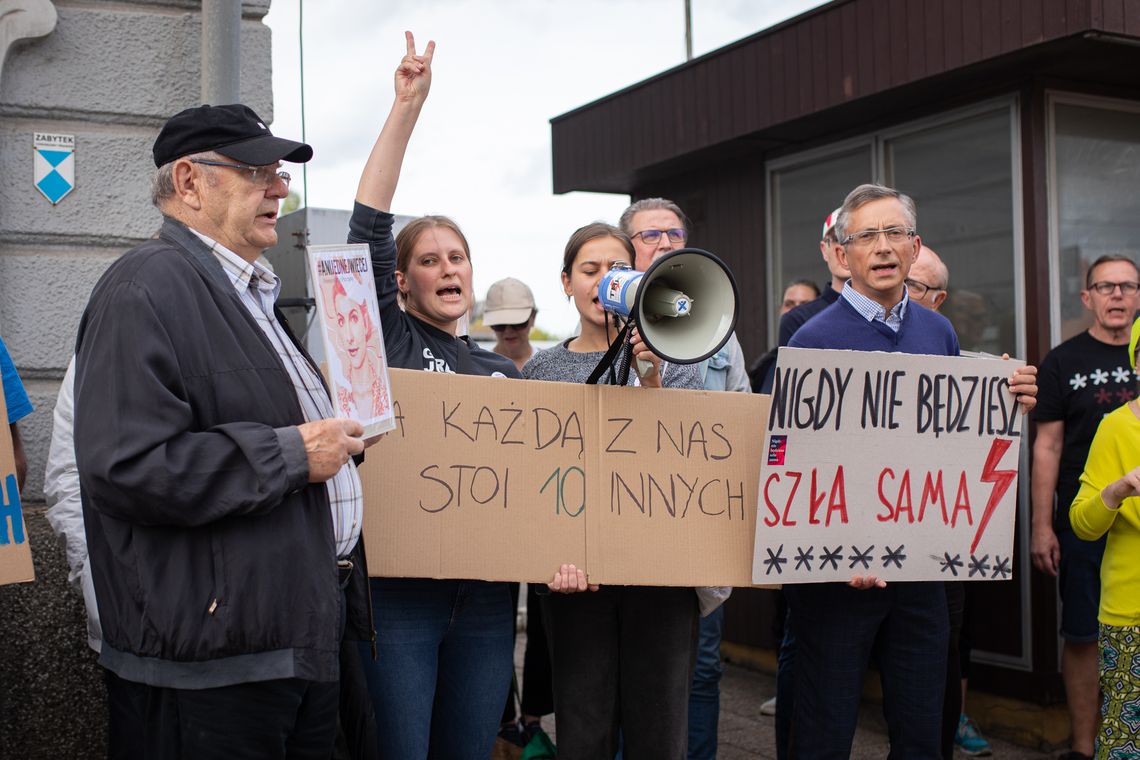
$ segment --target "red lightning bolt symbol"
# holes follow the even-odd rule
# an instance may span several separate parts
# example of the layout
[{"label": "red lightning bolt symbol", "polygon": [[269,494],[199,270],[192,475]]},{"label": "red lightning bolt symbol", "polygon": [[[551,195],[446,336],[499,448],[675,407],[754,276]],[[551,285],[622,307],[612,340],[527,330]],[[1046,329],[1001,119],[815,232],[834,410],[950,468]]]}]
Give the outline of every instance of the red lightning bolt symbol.
[{"label": "red lightning bolt symbol", "polygon": [[984,483],[993,483],[994,485],[988,500],[970,549],[971,553],[975,552],[990,519],[998,504],[1017,476],[1017,470],[994,470],[1013,442],[1009,440],[997,438],[992,441],[991,448],[987,456],[980,479]]}]

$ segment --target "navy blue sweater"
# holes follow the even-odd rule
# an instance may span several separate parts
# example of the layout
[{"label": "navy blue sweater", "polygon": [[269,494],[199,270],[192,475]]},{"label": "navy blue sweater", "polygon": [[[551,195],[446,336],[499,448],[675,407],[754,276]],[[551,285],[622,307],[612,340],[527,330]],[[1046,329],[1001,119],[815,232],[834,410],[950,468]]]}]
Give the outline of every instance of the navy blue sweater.
[{"label": "navy blue sweater", "polygon": [[939,314],[910,301],[900,328],[897,333],[879,321],[869,322],[851,306],[845,298],[841,298],[800,327],[790,341],[789,347],[893,352],[947,356],[957,356],[960,352],[958,340],[950,322]]}]

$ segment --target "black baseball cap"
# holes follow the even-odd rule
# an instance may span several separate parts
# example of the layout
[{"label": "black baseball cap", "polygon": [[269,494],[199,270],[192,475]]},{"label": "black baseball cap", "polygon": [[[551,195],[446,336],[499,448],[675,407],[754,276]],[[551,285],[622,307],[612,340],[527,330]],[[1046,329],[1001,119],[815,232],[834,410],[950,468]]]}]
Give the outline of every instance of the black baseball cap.
[{"label": "black baseball cap", "polygon": [[242,104],[216,106],[204,105],[184,110],[170,118],[163,126],[153,146],[153,155],[156,166],[160,167],[183,156],[208,151],[215,151],[237,161],[256,166],[272,164],[278,161],[301,163],[309,161],[314,153],[310,145],[274,136],[253,110]]}]

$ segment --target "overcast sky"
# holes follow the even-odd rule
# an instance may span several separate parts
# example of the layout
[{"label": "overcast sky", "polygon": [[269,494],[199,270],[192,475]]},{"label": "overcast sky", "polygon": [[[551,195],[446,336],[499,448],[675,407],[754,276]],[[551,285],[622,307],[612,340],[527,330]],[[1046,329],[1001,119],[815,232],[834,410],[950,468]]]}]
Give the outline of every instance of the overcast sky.
[{"label": "overcast sky", "polygon": [[[481,299],[492,282],[508,275],[527,281],[538,300],[538,325],[559,335],[570,335],[578,316],[562,294],[558,276],[565,241],[575,229],[596,219],[615,223],[629,196],[582,193],[555,195],[552,191],[549,119],[684,62],[684,0],[422,0],[412,3],[381,3],[374,0],[324,0],[304,4],[305,136],[316,152],[308,168],[309,206],[350,209],[361,167],[391,106],[394,68],[404,53],[404,29],[414,32],[420,52],[429,39],[437,41],[432,89],[406,157],[393,211],[405,214],[444,213],[456,219],[471,244],[476,296]],[[694,57],[704,54],[821,4],[815,0],[692,0]],[[265,21],[273,30],[274,133],[292,138],[301,136],[298,0],[275,0]],[[302,193],[299,170],[292,186]]]}]

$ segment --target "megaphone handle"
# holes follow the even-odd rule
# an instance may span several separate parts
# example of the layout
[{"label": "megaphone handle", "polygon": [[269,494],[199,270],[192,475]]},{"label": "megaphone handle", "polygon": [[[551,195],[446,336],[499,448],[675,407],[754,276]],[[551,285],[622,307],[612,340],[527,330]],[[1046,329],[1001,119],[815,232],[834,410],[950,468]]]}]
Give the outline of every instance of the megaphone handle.
[{"label": "megaphone handle", "polygon": [[652,371],[653,367],[652,363],[646,360],[638,358],[636,361],[636,366],[639,377],[643,377]]}]

